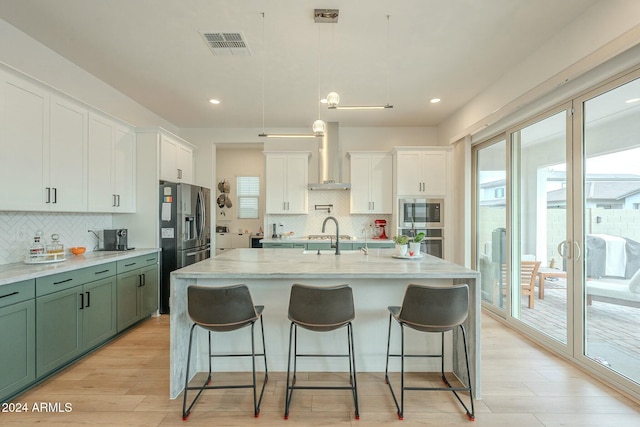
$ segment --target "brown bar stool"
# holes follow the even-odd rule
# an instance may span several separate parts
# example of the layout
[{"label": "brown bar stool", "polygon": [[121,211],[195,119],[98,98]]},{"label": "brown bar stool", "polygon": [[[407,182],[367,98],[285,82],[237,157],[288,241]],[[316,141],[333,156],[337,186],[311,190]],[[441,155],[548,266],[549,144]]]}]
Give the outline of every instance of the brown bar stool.
[{"label": "brown bar stool", "polygon": [[[294,389],[347,389],[352,391],[355,408],[355,418],[359,420],[356,373],[352,321],[355,317],[355,311],[352,290],[347,284],[329,287],[317,287],[298,284],[294,284],[291,289],[288,313],[288,317],[291,322],[290,327],[290,332],[287,377],[286,400],[284,418],[288,419],[291,400]],[[349,361],[349,386],[296,386],[297,357],[347,357]],[[297,328],[301,327],[308,330],[318,332],[326,332],[335,330],[346,326],[347,333],[348,354],[297,354]],[[293,349],[293,374],[291,379],[291,357]]]},{"label": "brown bar stool", "polygon": [[[410,284],[406,289],[403,302],[401,307],[393,306],[387,307],[390,313],[389,322],[386,366],[385,371],[385,381],[388,385],[395,403],[399,419],[403,420],[405,390],[438,390],[451,391],[464,408],[469,419],[475,420],[472,386],[465,329],[463,323],[468,316],[469,293],[467,284],[455,285],[446,287]],[[469,381],[469,387],[452,387],[444,374],[444,332],[455,330],[456,326],[460,328],[462,333],[465,355],[467,374]],[[441,358],[441,379],[447,387],[411,387],[405,386],[404,365],[406,357],[424,357],[428,358],[437,357]],[[405,340],[404,330],[405,326],[418,331],[427,332],[436,332],[441,334],[441,352],[437,354],[405,354],[404,344]],[[388,376],[389,357],[401,357],[401,391],[399,404]],[[390,344],[392,319],[396,320],[400,326],[401,336],[401,354],[390,354]],[[469,392],[470,404],[470,411],[460,397],[457,391],[464,391]]]},{"label": "brown bar stool", "polygon": [[[188,287],[188,313],[193,323],[190,333],[183,404],[183,420],[187,419],[193,407],[203,391],[209,389],[220,389],[253,388],[254,416],[258,418],[260,411],[260,406],[268,376],[267,362],[262,314],[264,306],[254,306],[248,287],[244,285],[237,285],[222,287],[208,287],[192,285]],[[220,385],[210,386],[212,375],[212,359],[218,357],[252,357],[253,384],[233,385]],[[193,335],[196,325],[208,331],[209,371],[208,377],[202,386],[188,387]],[[211,337],[211,332],[227,332],[237,330],[250,325],[251,327],[251,353],[212,354]],[[256,356],[264,356],[265,376],[259,398],[257,397],[256,374]],[[254,329],[255,322],[260,318],[260,327],[262,336],[263,352],[257,354],[255,350]],[[187,409],[187,390],[200,390]]]}]

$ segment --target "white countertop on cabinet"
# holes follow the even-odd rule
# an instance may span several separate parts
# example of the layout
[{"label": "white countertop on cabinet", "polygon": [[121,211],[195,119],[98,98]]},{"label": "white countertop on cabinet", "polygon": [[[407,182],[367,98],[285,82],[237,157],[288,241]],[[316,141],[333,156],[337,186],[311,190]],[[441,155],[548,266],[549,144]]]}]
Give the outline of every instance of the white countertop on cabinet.
[{"label": "white countertop on cabinet", "polygon": [[[281,239],[277,238],[263,237],[260,243],[328,243],[332,241],[328,234],[326,239],[310,239],[306,237],[286,237]],[[370,238],[366,240],[367,243],[394,243],[392,239],[372,239]],[[365,239],[364,238],[346,239],[339,239],[343,243],[364,243]]]},{"label": "white countertop on cabinet", "polygon": [[199,278],[214,275],[218,278],[285,278],[327,278],[328,276],[340,278],[372,278],[376,279],[421,278],[429,279],[446,278],[475,278],[478,272],[424,253],[420,259],[398,259],[393,257],[395,249],[370,249],[367,256],[360,251],[342,251],[341,255],[325,253],[318,255],[314,253],[306,253],[302,248],[286,249],[276,248],[259,250],[251,249],[236,249],[175,271],[172,276],[183,278]]},{"label": "white countertop on cabinet", "polygon": [[85,254],[79,255],[67,254],[66,261],[54,263],[32,264],[18,263],[6,264],[0,266],[0,286],[11,283],[24,280],[33,279],[49,275],[106,263],[148,254],[157,252],[161,249],[153,248],[142,248],[125,251],[101,251],[85,252]]}]

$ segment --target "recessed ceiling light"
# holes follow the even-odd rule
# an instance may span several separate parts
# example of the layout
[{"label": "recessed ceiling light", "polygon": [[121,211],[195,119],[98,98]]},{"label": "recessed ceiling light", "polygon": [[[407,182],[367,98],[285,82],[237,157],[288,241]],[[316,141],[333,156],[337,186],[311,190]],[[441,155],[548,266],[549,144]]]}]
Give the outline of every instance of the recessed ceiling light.
[{"label": "recessed ceiling light", "polygon": [[438,103],[442,100],[439,98],[434,98],[430,100],[430,103]]},{"label": "recessed ceiling light", "polygon": [[640,98],[634,98],[630,99],[624,102],[628,103],[632,103],[640,101]]},{"label": "recessed ceiling light", "polygon": [[215,105],[220,104],[220,101],[216,99],[210,99],[209,102]]}]

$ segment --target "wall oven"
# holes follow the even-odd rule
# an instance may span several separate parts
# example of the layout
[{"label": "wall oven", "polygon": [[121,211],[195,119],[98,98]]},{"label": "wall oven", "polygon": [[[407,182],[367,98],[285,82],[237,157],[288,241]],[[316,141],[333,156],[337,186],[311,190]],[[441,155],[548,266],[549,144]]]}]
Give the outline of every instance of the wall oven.
[{"label": "wall oven", "polygon": [[426,234],[421,243],[421,252],[441,258],[444,258],[444,241],[443,230],[442,228],[426,229],[419,229],[403,228],[400,230],[402,235],[406,235],[412,237],[421,232]]},{"label": "wall oven", "polygon": [[413,198],[409,199],[399,199],[399,228],[419,228],[440,227],[444,227],[444,204],[443,199],[430,199]]}]

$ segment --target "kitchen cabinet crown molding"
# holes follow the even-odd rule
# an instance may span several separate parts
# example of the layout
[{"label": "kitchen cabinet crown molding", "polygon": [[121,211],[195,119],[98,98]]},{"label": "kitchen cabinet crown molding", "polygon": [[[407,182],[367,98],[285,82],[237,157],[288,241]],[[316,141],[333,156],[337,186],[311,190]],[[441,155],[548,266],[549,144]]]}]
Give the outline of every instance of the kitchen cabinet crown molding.
[{"label": "kitchen cabinet crown molding", "polygon": [[197,146],[170,131],[158,126],[159,127],[152,127],[136,128],[136,134],[157,134],[164,135],[177,140],[187,146],[193,150],[197,150],[198,148]]}]

